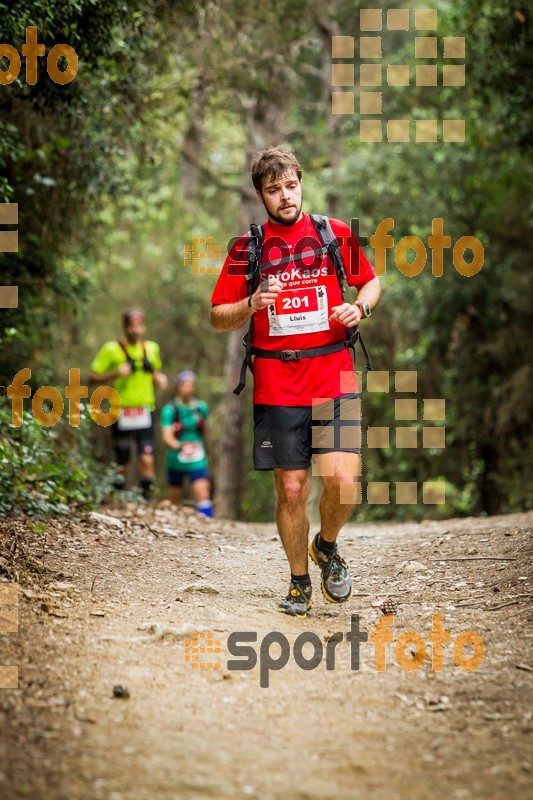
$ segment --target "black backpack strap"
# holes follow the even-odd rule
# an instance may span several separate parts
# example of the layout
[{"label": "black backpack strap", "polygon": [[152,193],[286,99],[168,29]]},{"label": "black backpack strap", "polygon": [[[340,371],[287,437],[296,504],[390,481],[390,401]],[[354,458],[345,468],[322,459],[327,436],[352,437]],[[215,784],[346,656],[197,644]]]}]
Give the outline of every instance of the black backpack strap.
[{"label": "black backpack strap", "polygon": [[[258,288],[261,278],[261,264],[262,246],[264,234],[263,226],[252,224],[248,233],[248,266],[246,276],[248,291],[248,297],[252,296]],[[252,343],[254,323],[254,317],[253,313],[250,319],[248,331],[244,336],[242,341],[245,348],[245,356],[241,366],[240,376],[238,386],[232,391],[238,396],[246,386],[246,371],[248,367],[253,375],[252,348]]]},{"label": "black backpack strap", "polygon": [[[312,221],[319,237],[325,247],[328,254],[332,260],[335,268],[342,295],[344,297],[346,277],[346,272],[339,242],[333,232],[329,218],[321,215],[310,215]],[[346,339],[350,348],[353,352],[354,366],[356,361],[355,348],[355,344],[358,340],[365,356],[366,368],[370,371],[373,369],[369,353],[358,326],[354,328],[346,328]]]},{"label": "black backpack strap", "polygon": [[176,400],[172,400],[171,403],[172,406],[174,411],[174,424],[182,424],[181,421],[181,417],[178,406]]},{"label": "black backpack strap", "polygon": [[136,370],[136,363],[134,358],[130,356],[127,350],[125,341],[123,339],[119,339],[117,342],[123,351],[130,366],[133,372]]},{"label": "black backpack strap", "polygon": [[197,400],[193,400],[192,405],[193,410],[195,415],[197,425],[199,429],[201,436],[204,437],[205,433],[205,418],[203,417]]},{"label": "black backpack strap", "polygon": [[354,328],[346,328],[346,334],[347,346],[352,350],[354,366],[355,370],[356,362],[356,358],[355,345],[358,341],[365,357],[365,364],[367,371],[372,371],[373,368],[369,352],[360,331],[358,325]]},{"label": "black backpack strap", "polygon": [[333,231],[328,217],[321,215],[309,215],[312,221],[319,238],[326,249],[326,253],[330,256],[334,266],[342,295],[344,296],[346,276],[346,273],[339,242]]},{"label": "black backpack strap", "polygon": [[154,372],[154,368],[152,364],[147,355],[146,346],[146,342],[143,340],[142,344],[143,348],[143,367],[144,371],[149,372],[153,374]]}]

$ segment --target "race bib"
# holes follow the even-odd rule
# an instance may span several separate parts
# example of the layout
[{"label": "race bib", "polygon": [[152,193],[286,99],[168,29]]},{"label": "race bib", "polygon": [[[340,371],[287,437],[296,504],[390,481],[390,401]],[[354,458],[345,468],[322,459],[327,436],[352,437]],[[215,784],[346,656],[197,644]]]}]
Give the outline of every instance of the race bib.
[{"label": "race bib", "polygon": [[198,442],[190,442],[186,444],[189,448],[192,444],[194,446],[194,450],[189,454],[184,454],[182,450],[177,451],[177,457],[179,462],[183,464],[188,464],[198,462],[204,459],[205,455],[205,450],[202,443]]},{"label": "race bib", "polygon": [[278,297],[275,304],[268,307],[269,321],[269,331],[271,336],[282,336],[323,331],[329,330],[327,293],[325,286],[317,286],[282,291]]},{"label": "race bib", "polygon": [[151,427],[152,423],[151,415],[149,407],[131,407],[127,408],[122,408],[121,413],[118,419],[117,424],[118,429],[122,431],[132,431]]}]

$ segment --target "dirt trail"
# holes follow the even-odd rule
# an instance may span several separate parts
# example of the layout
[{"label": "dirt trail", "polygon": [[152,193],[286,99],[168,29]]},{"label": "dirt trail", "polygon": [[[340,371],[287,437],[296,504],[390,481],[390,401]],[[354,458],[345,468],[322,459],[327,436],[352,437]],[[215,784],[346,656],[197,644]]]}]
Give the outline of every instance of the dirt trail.
[{"label": "dirt trail", "polygon": [[[20,521],[5,523],[0,564],[4,576],[20,582],[20,629],[0,637],[1,664],[19,664],[19,689],[0,689],[0,796],[6,800],[168,800],[196,798],[255,798],[259,800],[346,800],[356,798],[393,800],[525,798],[533,795],[531,686],[533,667],[531,644],[531,514],[410,524],[351,525],[342,532],[342,548],[355,578],[355,597],[341,608],[324,602],[313,564],[314,609],[305,621],[274,613],[275,600],[286,591],[286,567],[274,527],[203,521],[190,511],[177,515],[164,504],[156,509],[117,510],[41,527]],[[373,643],[362,643],[360,670],[351,669],[349,643],[337,644],[335,670],[326,670],[325,659],[311,671],[301,670],[292,657],[293,642],[302,631],[314,631],[323,643],[332,633],[350,630],[350,615],[358,613],[362,630],[371,631],[382,615],[377,605],[388,595],[398,602],[393,635],[415,629],[427,640],[433,613],[441,612],[453,639],[464,629],[475,630],[485,642],[485,659],[477,671],[465,672],[454,664],[451,645],[444,647],[444,671],[434,673],[429,657],[417,671],[408,672],[396,664],[394,645],[387,645],[387,670],[375,672]],[[270,672],[269,688],[261,688],[259,665],[249,672],[228,670],[227,638],[234,631],[257,632],[256,653],[269,631],[282,631],[291,646],[291,657],[283,670]],[[213,632],[223,649],[200,660],[221,661],[223,668],[193,668],[183,655],[189,631]],[[127,686],[129,698],[112,697],[115,685]]]}]

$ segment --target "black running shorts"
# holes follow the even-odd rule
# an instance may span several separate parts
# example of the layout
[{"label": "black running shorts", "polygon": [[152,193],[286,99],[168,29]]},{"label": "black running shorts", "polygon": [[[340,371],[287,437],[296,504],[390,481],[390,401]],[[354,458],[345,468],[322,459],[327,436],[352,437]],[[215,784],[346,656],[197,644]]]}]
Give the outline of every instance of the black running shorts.
[{"label": "black running shorts", "polygon": [[152,421],[150,427],[132,431],[120,431],[116,421],[111,426],[115,448],[116,456],[118,464],[122,466],[128,464],[131,456],[131,446],[132,438],[136,440],[137,452],[138,455],[154,455],[155,443],[155,437],[153,420],[154,416],[152,411],[151,418]]},{"label": "black running shorts", "polygon": [[331,452],[346,452],[361,453],[361,415],[359,394],[344,394],[319,405],[291,407],[260,404],[254,404],[254,466],[256,470],[272,470],[276,468],[293,469],[306,469],[310,466],[312,455]]}]

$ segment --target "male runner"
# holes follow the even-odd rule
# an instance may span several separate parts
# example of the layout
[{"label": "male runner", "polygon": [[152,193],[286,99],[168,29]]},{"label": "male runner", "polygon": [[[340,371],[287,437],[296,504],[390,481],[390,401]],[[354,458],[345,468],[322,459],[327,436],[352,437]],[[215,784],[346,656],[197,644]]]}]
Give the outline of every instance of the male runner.
[{"label": "male runner", "polygon": [[130,459],[131,439],[133,435],[136,440],[141,491],[145,500],[150,500],[154,479],[154,436],[153,413],[155,409],[155,386],[164,390],[168,384],[168,379],[161,371],[161,361],[159,347],[156,342],[144,339],[145,331],[144,313],[136,308],[123,314],[124,338],[106,342],[91,363],[90,383],[106,383],[112,382],[121,399],[122,410],[119,418],[111,427],[118,461],[123,481],[125,480]]},{"label": "male runner", "polygon": [[182,499],[182,488],[185,477],[189,481],[198,512],[208,517],[213,517],[213,508],[210,496],[210,478],[204,441],[205,433],[205,422],[208,412],[208,406],[206,402],[195,398],[196,374],[190,370],[181,370],[176,379],[176,396],[174,401],[165,405],[161,412],[161,424],[163,441],[167,446],[166,460],[167,480],[169,487],[169,497],[172,503],[179,505]]},{"label": "male runner", "polygon": [[[289,592],[276,609],[284,613],[304,617],[311,606],[312,587],[308,570],[308,520],[306,506],[309,489],[309,466],[313,460],[313,473],[321,476],[323,489],[320,500],[321,528],[309,547],[310,556],[321,569],[321,590],[328,601],[338,603],[349,599],[352,589],[346,563],[335,545],[339,531],[349,517],[356,499],[361,453],[359,399],[350,353],[342,344],[346,339],[346,328],[355,326],[376,307],[381,291],[379,281],[347,225],[338,220],[330,220],[334,235],[339,238],[348,284],[358,290],[356,303],[343,302],[339,281],[330,257],[311,254],[322,245],[310,216],[302,211],[302,170],[292,151],[277,146],[257,153],[252,165],[252,179],[258,198],[267,213],[262,251],[263,277],[269,279],[250,296],[239,250],[245,249],[249,238],[244,235],[227,257],[212,296],[211,322],[217,331],[237,330],[254,315],[253,343],[254,403],[254,465],[257,470],[273,470],[277,495],[276,521],[291,571]],[[292,262],[276,266],[276,261],[290,253]],[[310,256],[298,258],[306,248]]]}]

